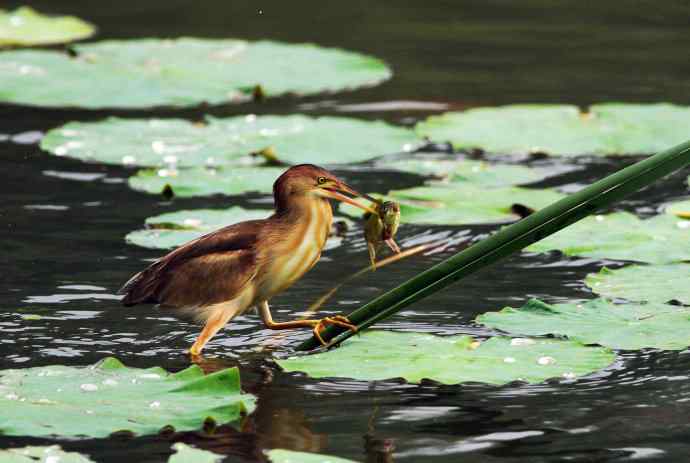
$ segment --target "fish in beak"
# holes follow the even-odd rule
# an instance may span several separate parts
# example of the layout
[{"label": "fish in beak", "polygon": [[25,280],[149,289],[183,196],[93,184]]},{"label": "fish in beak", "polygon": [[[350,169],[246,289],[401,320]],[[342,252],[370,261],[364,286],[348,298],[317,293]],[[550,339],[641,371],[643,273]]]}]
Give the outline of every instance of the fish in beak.
[{"label": "fish in beak", "polygon": [[362,197],[372,202],[376,202],[376,200],[368,195],[364,195],[356,191],[343,182],[339,182],[332,187],[320,188],[319,195],[340,201],[354,206],[364,210],[370,213],[377,214],[376,210],[369,206],[364,205],[347,196],[343,195],[341,192],[349,194],[358,197]]}]

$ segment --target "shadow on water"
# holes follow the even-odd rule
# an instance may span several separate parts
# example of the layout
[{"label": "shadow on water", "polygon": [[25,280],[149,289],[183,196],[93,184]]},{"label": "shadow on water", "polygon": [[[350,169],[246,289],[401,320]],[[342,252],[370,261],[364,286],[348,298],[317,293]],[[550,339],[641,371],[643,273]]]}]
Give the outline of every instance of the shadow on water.
[{"label": "shadow on water", "polygon": [[[207,2],[192,4],[180,0],[117,3],[104,7],[97,2],[48,0],[29,2],[43,11],[77,14],[100,25],[102,38],[185,35],[310,41],[372,53],[390,62],[396,73],[393,80],[373,89],[303,99],[283,98],[265,103],[184,110],[114,112],[122,116],[173,116],[197,119],[204,114],[287,113],[303,110],[316,114],[344,113],[408,124],[445,108],[520,102],[565,102],[583,105],[602,100],[688,102],[687,20],[690,10],[684,2],[636,2],[632,8],[615,8],[608,1],[589,5],[571,1],[481,2],[348,2],[325,6],[320,2]],[[491,462],[622,461],[658,457],[666,461],[687,460],[690,405],[689,352],[622,352],[613,367],[590,377],[531,385],[412,385],[396,381],[367,383],[345,379],[311,380],[299,374],[284,374],[269,360],[271,350],[292,348],[309,334],[297,331],[279,335],[259,327],[255,314],[238,317],[209,347],[202,367],[209,371],[240,365],[245,389],[258,396],[258,408],[237,427],[223,425],[193,433],[170,433],[158,436],[59,441],[65,449],[85,452],[98,461],[166,461],[172,441],[184,441],[228,456],[227,461],[265,461],[261,449],[278,447],[331,454],[369,462]],[[131,366],[182,369],[190,362],[185,352],[199,328],[151,307],[121,308],[113,294],[126,278],[161,253],[124,244],[123,235],[141,225],[146,217],[175,209],[240,205],[257,208],[259,197],[165,200],[131,191],[123,184],[134,171],[49,157],[35,143],[41,132],[72,119],[97,121],[110,112],[0,107],[0,135],[21,135],[0,143],[0,189],[2,289],[0,369],[55,364],[85,365],[112,354]],[[537,297],[553,302],[593,297],[580,281],[588,273],[600,269],[602,261],[568,258],[556,253],[513,257],[407,309],[380,326],[387,329],[484,336],[490,332],[471,323],[477,314]],[[404,225],[399,240],[408,247],[438,237],[452,244],[440,253],[418,255],[343,285],[321,311],[326,314],[348,311],[493,230],[496,226],[432,227]],[[368,264],[359,228],[348,232],[344,245],[327,252],[317,268],[273,303],[277,320],[293,318],[337,282]],[[572,191],[633,161],[589,159],[575,162],[543,161],[556,175],[539,184]],[[688,194],[681,173],[642,192],[619,207],[646,215],[654,213],[658,204]],[[358,190],[377,191],[420,184],[419,176],[359,171],[341,172]],[[3,436],[0,447],[50,442],[54,440]]]}]

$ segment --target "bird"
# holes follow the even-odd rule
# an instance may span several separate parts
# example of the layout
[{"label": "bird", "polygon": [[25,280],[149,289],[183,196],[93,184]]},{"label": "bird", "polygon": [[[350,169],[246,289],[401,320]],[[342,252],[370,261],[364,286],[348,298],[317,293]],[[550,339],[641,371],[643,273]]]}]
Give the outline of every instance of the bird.
[{"label": "bird", "polygon": [[369,196],[360,194],[327,170],[312,164],[299,164],[291,167],[279,176],[273,185],[274,213],[266,219],[245,221],[224,227],[184,244],[156,261],[129,279],[119,291],[123,296],[121,303],[127,307],[139,304],[157,304],[164,309],[172,309],[175,315],[204,323],[204,327],[189,350],[191,356],[198,356],[211,338],[232,319],[253,307],[257,308],[264,325],[270,329],[312,328],[315,336],[323,343],[319,331],[330,324],[356,330],[346,317],[340,316],[279,322],[273,320],[269,304],[271,298],[287,289],[316,264],[328,237],[333,217],[330,199],[348,203],[371,213],[377,212],[369,206],[360,203],[344,194],[374,200]]}]

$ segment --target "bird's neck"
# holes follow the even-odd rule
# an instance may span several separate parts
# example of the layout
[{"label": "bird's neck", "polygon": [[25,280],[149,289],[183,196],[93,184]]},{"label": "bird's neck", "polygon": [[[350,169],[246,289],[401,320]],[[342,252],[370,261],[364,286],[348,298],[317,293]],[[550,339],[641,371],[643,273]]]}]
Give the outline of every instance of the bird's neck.
[{"label": "bird's neck", "polygon": [[314,221],[322,222],[329,229],[332,221],[332,209],[328,200],[314,195],[302,195],[291,198],[287,201],[277,204],[275,216],[283,221],[291,223],[302,223]]}]

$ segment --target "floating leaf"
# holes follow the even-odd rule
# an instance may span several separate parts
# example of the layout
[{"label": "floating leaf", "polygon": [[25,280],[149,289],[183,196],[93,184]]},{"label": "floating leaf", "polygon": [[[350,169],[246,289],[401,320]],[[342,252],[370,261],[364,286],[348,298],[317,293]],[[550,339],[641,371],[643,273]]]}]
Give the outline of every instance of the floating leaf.
[{"label": "floating leaf", "polygon": [[95,27],[91,24],[73,16],[49,16],[43,15],[29,7],[21,7],[13,11],[0,10],[0,46],[15,45],[24,46],[62,43],[85,38],[91,36],[95,31]]},{"label": "floating leaf", "polygon": [[408,172],[420,175],[442,177],[452,182],[467,182],[492,188],[506,186],[532,183],[540,180],[544,177],[544,173],[537,169],[516,165],[493,164],[482,161],[467,160],[423,159],[402,159],[389,161],[383,160],[376,163],[377,167]]},{"label": "floating leaf", "polygon": [[[663,207],[663,211],[669,214],[672,214],[678,217],[685,219],[690,219],[690,200],[684,200],[667,204]],[[690,221],[688,221],[686,226],[690,227]]]},{"label": "floating leaf", "polygon": [[615,304],[605,299],[598,299],[579,303],[549,305],[539,300],[531,300],[519,309],[507,307],[498,312],[488,312],[476,317],[478,323],[516,335],[558,335],[587,344],[596,344],[615,349],[629,349],[654,348],[672,350],[685,349],[690,343],[690,310],[666,304]]},{"label": "floating leaf", "polygon": [[690,221],[676,218],[669,214],[665,214],[643,220],[627,212],[612,213],[614,214],[590,216],[528,247],[527,251],[542,252],[557,249],[570,256],[584,256],[594,258],[628,260],[660,264],[690,260],[690,247],[686,245],[690,239]]},{"label": "floating leaf", "polygon": [[380,121],[366,121],[342,117],[310,117],[302,115],[276,116],[258,116],[250,115],[223,119],[207,117],[203,124],[177,119],[132,119],[110,118],[97,122],[72,122],[48,132],[41,142],[41,148],[58,156],[68,156],[88,161],[115,164],[149,166],[167,166],[172,163],[179,167],[257,163],[262,160],[248,158],[250,154],[270,148],[279,161],[290,164],[306,163],[331,164],[360,162],[381,155],[399,152],[419,143],[413,131],[406,128],[392,126]]},{"label": "floating leaf", "polygon": [[0,57],[0,101],[38,106],[100,108],[144,108],[158,106],[193,106],[201,103],[216,104],[248,100],[257,85],[267,97],[290,93],[305,95],[373,85],[389,78],[392,73],[384,63],[372,57],[334,48],[324,48],[309,44],[288,44],[266,41],[220,40],[182,38],[174,40],[162,39],[117,40],[75,45],[76,58],[57,51],[33,50],[6,51]]},{"label": "floating leaf", "polygon": [[272,450],[265,452],[271,463],[356,463],[354,461],[322,454],[306,452],[301,452],[282,449],[272,449]]},{"label": "floating leaf", "polygon": [[[149,248],[160,249],[168,249],[176,247],[212,231],[242,221],[268,218],[275,211],[263,209],[245,209],[241,207],[235,206],[230,208],[218,210],[214,209],[183,210],[151,217],[146,219],[147,229],[130,232],[125,238],[128,243]],[[324,249],[331,249],[339,245],[342,240],[338,237],[330,236]],[[338,221],[344,220],[339,217]]]},{"label": "floating leaf", "polygon": [[[515,187],[489,188],[467,182],[437,183],[429,181],[428,185],[401,190],[390,191],[385,197],[399,202],[401,207],[401,222],[421,224],[449,224],[498,223],[518,218],[512,211],[512,206],[517,203],[533,209],[539,209],[562,198],[561,194],[553,190],[543,189],[532,189]],[[361,216],[360,211],[352,206],[340,204],[340,212],[355,217]],[[381,197],[379,193],[371,195]]]},{"label": "floating leaf", "polygon": [[49,446],[30,446],[19,448],[0,449],[0,463],[93,463],[93,461],[86,456],[76,452],[67,452],[62,450],[60,446],[55,445]]},{"label": "floating leaf", "polygon": [[487,108],[477,108],[462,112],[452,112],[430,117],[416,126],[418,134],[439,142],[450,141],[455,148],[480,148],[492,153],[518,153],[543,152],[558,156],[648,154],[657,152],[685,141],[690,130],[690,108],[668,104],[622,104],[611,103],[590,106],[588,113],[581,113],[578,107],[567,105],[515,105]]},{"label": "floating leaf", "polygon": [[215,463],[220,461],[226,457],[209,451],[198,449],[180,442],[173,444],[173,449],[177,452],[169,458],[167,463]]},{"label": "floating leaf", "polygon": [[535,383],[554,377],[571,377],[585,375],[606,367],[613,362],[615,355],[608,349],[586,347],[577,342],[546,339],[534,339],[532,343],[517,344],[504,337],[495,337],[483,342],[477,347],[473,338],[466,336],[438,336],[420,333],[379,331],[369,331],[350,339],[340,348],[317,354],[296,357],[276,361],[285,371],[302,371],[315,378],[328,377],[343,377],[369,381],[402,378],[415,384],[426,378],[445,384],[455,384],[465,382],[481,382],[493,384],[502,384],[517,380]]},{"label": "floating leaf", "polygon": [[169,186],[176,197],[208,196],[218,194],[229,195],[238,195],[251,192],[269,194],[272,190],[273,182],[286,170],[282,168],[256,167],[231,167],[209,168],[201,168],[179,169],[146,169],[129,178],[129,184],[131,188],[153,194],[161,194]]},{"label": "floating leaf", "polygon": [[7,435],[21,435],[44,436],[48,435],[105,437],[116,431],[127,430],[141,434],[157,433],[163,426],[170,425],[181,431],[199,429],[208,416],[220,423],[233,421],[254,408],[254,396],[241,393],[238,368],[227,369],[205,376],[197,365],[174,374],[157,367],[145,369],[128,368],[114,358],[107,358],[92,366],[88,367],[51,366],[19,369],[0,370],[0,402],[3,412],[0,418],[0,433]]},{"label": "floating leaf", "polygon": [[144,247],[164,249],[173,248],[221,227],[242,221],[264,219],[272,214],[273,210],[254,210],[236,206],[220,210],[209,209],[185,210],[167,213],[145,219],[147,229],[131,232],[125,238],[127,242]]},{"label": "floating leaf", "polygon": [[678,264],[640,266],[635,265],[613,270],[603,267],[600,272],[588,274],[584,282],[594,292],[605,297],[626,299],[632,301],[642,301],[663,303],[674,300],[679,301],[684,304],[690,304],[690,264],[676,263]]}]

